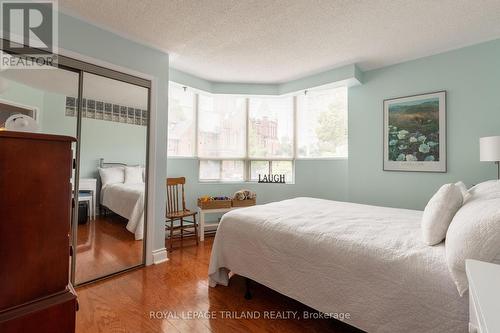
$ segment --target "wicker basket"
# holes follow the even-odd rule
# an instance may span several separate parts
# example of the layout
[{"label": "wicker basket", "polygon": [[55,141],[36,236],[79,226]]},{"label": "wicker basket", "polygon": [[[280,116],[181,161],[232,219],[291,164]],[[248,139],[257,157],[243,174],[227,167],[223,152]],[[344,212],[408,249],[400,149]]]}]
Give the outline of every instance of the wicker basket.
[{"label": "wicker basket", "polygon": [[235,207],[244,207],[256,205],[256,200],[255,198],[253,199],[237,200],[233,199],[232,202],[232,206]]},{"label": "wicker basket", "polygon": [[198,206],[202,209],[213,209],[226,208],[230,208],[231,206],[231,200],[215,200],[203,201],[200,199],[198,199]]}]

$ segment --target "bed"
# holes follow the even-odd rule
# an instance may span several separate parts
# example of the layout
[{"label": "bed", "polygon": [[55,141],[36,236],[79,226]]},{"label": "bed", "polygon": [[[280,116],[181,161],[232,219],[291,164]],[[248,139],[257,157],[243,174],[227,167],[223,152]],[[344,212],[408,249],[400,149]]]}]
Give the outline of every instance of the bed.
[{"label": "bed", "polygon": [[144,194],[145,184],[129,184],[117,183],[103,186],[101,189],[101,202],[105,207],[128,220],[126,227],[127,230],[134,234],[135,240],[140,240],[143,238],[144,216]]},{"label": "bed", "polygon": [[214,288],[217,284],[228,286],[230,274],[237,274],[246,277],[327,314],[350,314],[350,319],[346,323],[369,332],[467,332],[468,314],[468,297],[460,297],[447,267],[444,243],[434,246],[427,246],[421,241],[420,224],[422,211],[380,207],[310,198],[296,198],[278,202],[235,210],[225,214],[221,221],[214,241],[209,269],[209,285]]},{"label": "bed", "polygon": [[[101,158],[100,167],[101,184],[100,195],[100,204],[105,208],[127,219],[126,229],[134,234],[135,240],[143,240],[144,222],[145,192],[145,185],[142,173],[141,179],[135,182],[127,183],[125,176],[118,176],[115,181],[104,181],[103,176],[102,169],[109,171],[112,169],[122,169],[121,173],[124,174],[124,170],[127,166],[126,164],[116,163],[104,163]],[[137,167],[140,168],[138,165],[131,168]]]}]

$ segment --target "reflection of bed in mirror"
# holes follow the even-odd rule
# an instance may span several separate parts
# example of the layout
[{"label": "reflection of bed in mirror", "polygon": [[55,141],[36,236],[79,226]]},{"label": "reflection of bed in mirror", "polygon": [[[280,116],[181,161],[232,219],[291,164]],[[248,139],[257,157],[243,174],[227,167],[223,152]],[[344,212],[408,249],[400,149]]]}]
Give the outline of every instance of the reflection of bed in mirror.
[{"label": "reflection of bed in mirror", "polygon": [[101,186],[100,191],[100,203],[101,207],[117,214],[127,219],[126,229],[134,234],[136,240],[140,240],[143,238],[144,220],[145,187],[144,176],[144,167],[139,165],[128,165],[124,163],[113,163],[105,162],[101,157],[100,161],[99,172]]}]

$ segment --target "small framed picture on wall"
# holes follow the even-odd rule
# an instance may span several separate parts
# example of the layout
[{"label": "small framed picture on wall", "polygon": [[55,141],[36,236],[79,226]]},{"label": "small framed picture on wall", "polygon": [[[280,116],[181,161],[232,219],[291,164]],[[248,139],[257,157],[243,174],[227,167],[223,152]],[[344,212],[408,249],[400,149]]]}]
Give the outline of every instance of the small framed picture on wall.
[{"label": "small framed picture on wall", "polygon": [[446,155],[446,90],[424,94],[388,99],[383,101],[384,127],[384,153],[383,170],[389,171],[447,172]]}]

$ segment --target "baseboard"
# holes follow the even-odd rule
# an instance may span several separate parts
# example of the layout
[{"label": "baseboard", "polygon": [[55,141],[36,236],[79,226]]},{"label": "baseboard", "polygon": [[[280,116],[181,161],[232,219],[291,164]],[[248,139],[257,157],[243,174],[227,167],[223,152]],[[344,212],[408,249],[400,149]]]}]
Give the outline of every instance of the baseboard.
[{"label": "baseboard", "polygon": [[153,264],[159,264],[168,261],[167,252],[166,248],[162,248],[160,249],[154,250],[152,254],[153,256]]}]

